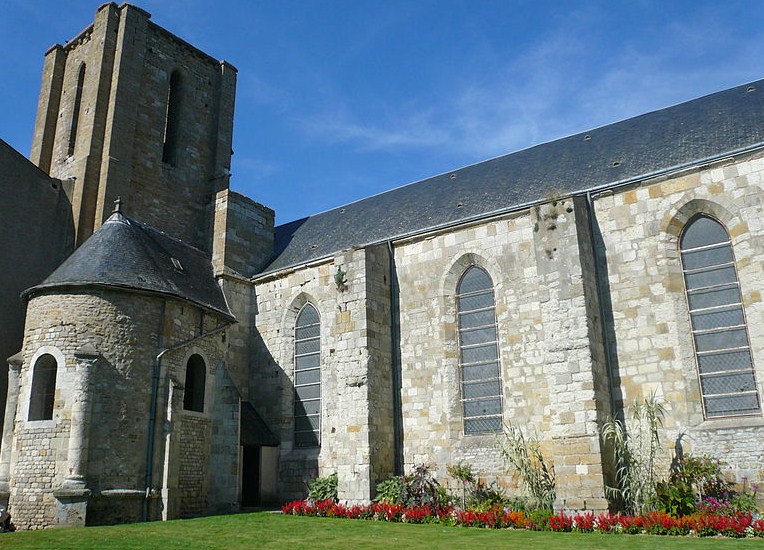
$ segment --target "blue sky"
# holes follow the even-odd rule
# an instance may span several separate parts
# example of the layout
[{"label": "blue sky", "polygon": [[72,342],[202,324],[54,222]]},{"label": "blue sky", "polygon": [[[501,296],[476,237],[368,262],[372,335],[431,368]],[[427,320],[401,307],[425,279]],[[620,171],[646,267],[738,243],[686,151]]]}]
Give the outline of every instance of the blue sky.
[{"label": "blue sky", "polygon": [[[644,1],[567,2],[466,0],[462,1],[368,0],[313,1],[135,0],[137,4],[152,13],[152,20],[216,57],[228,60],[239,69],[231,187],[275,209],[280,224],[452,169],[764,77],[764,2]],[[29,152],[44,51],[55,42],[64,43],[92,21],[98,2],[51,0],[4,0],[0,6],[0,30],[4,53],[0,57],[0,137],[25,154]]]}]

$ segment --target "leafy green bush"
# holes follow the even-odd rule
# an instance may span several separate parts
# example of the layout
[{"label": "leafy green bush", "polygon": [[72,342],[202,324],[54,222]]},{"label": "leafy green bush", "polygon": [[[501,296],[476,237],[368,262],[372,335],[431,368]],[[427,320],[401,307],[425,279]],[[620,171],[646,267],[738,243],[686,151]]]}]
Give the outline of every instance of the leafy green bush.
[{"label": "leafy green bush", "polygon": [[309,482],[309,491],[308,498],[313,501],[321,501],[329,499],[336,502],[338,499],[338,477],[336,472],[328,476],[315,478]]},{"label": "leafy green bush", "polygon": [[660,504],[659,508],[663,511],[675,517],[678,517],[691,514],[697,510],[697,500],[695,492],[691,485],[680,479],[675,479],[672,475],[669,480],[657,483],[656,492]]},{"label": "leafy green bush", "polygon": [[416,464],[408,475],[397,476],[378,484],[376,488],[376,500],[390,504],[402,504],[408,506],[429,506],[433,507],[446,505],[450,498],[448,494],[440,485],[431,472],[432,468],[424,464]]},{"label": "leafy green bush", "polygon": [[756,512],[755,493],[749,493],[746,486],[740,491],[735,491],[733,484],[725,479],[722,469],[724,463],[711,457],[705,456],[694,457],[689,455],[672,463],[669,479],[658,484],[657,494],[663,510],[675,516],[687,515],[699,510],[707,513],[732,514],[739,512]]},{"label": "leafy green bush", "polygon": [[406,496],[406,489],[402,476],[396,476],[380,483],[376,487],[376,496],[375,500],[379,502],[384,502],[390,504],[404,504]]}]

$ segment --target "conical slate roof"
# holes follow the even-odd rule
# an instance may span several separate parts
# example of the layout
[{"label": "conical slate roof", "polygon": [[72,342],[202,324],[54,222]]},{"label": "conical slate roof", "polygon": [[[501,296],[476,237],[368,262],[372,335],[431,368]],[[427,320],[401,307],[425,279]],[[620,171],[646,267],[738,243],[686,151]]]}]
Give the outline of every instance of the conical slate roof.
[{"label": "conical slate roof", "polygon": [[22,295],[26,299],[43,290],[62,287],[100,287],[119,288],[175,296],[233,319],[222,292],[214,277],[210,258],[202,251],[169,236],[147,225],[115,212],[102,226],[47,278],[39,285],[26,290]]}]

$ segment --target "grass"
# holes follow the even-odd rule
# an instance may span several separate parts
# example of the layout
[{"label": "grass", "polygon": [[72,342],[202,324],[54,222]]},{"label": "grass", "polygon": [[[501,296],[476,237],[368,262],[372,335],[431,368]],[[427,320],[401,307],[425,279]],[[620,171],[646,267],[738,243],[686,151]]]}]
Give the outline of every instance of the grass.
[{"label": "grass", "polygon": [[435,525],[415,525],[353,520],[286,516],[261,512],[256,513],[108,527],[71,528],[0,534],[0,548],[26,549],[31,548],[60,549],[163,549],[183,548],[187,550],[201,548],[287,548],[291,549],[342,548],[397,548],[413,549],[452,548],[511,548],[557,550],[573,548],[577,550],[606,549],[630,550],[659,548],[663,550],[686,549],[700,550],[709,549],[720,550],[746,548],[764,548],[764,540],[732,539],[562,533],[458,528]]}]

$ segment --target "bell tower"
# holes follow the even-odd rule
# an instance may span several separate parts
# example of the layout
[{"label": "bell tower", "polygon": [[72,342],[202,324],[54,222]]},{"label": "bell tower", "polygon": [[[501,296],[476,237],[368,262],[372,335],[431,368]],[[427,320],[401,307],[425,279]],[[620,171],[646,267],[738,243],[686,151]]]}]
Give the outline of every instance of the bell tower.
[{"label": "bell tower", "polygon": [[64,45],[54,45],[46,54],[31,156],[31,160],[52,177],[73,181],[71,199],[78,246],[107,218],[114,200],[121,195],[129,214],[169,234],[210,253],[214,195],[229,186],[236,71],[232,65],[213,58],[150,21],[150,14],[132,5],[110,3],[99,6],[93,23]]}]

